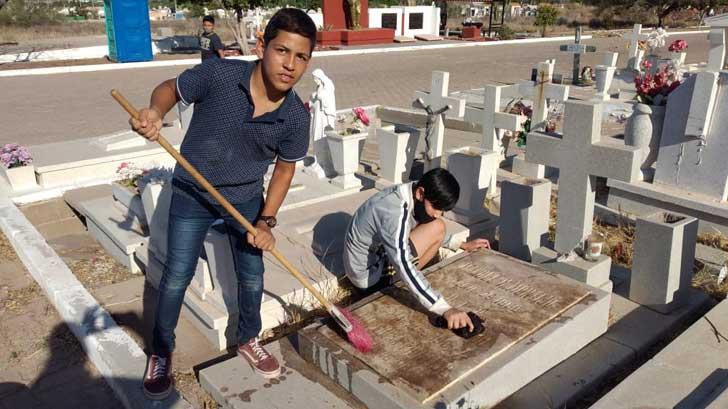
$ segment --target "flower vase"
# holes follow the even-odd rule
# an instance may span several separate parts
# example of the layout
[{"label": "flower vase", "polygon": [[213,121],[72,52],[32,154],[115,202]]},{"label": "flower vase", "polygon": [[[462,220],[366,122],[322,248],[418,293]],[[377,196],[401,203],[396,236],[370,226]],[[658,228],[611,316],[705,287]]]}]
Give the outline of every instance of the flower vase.
[{"label": "flower vase", "polygon": [[338,176],[337,176],[329,182],[345,190],[357,188],[361,188],[361,182],[354,176],[359,167],[360,154],[362,150],[362,146],[367,137],[368,133],[358,133],[347,135],[342,135],[332,131],[328,131],[326,139],[329,145],[333,166]]},{"label": "flower vase", "polygon": [[665,107],[636,103],[633,108],[633,113],[626,123],[624,137],[625,145],[639,148],[641,153],[640,158],[640,168],[643,172],[643,177],[651,169],[657,158],[665,114]]},{"label": "flower vase", "polygon": [[674,64],[676,68],[680,68],[683,64],[684,65],[687,53],[685,52],[670,52],[670,57]]},{"label": "flower vase", "polygon": [[0,166],[3,171],[3,176],[15,192],[16,191],[25,190],[37,187],[36,177],[34,167],[33,165],[26,165],[10,168],[5,168],[4,166]]}]

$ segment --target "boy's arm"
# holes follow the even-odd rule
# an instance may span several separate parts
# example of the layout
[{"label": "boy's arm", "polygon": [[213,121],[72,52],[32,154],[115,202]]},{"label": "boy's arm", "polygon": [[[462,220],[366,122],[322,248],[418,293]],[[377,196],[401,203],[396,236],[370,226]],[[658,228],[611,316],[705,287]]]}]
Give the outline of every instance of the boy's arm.
[{"label": "boy's arm", "polygon": [[442,295],[434,289],[421,271],[414,265],[409,245],[409,235],[410,229],[409,222],[410,216],[408,207],[406,202],[402,205],[380,206],[376,211],[377,223],[387,255],[391,263],[417,300],[429,311],[441,316],[451,308]]},{"label": "boy's arm", "polygon": [[275,216],[278,212],[282,203],[285,198],[288,191],[295,172],[295,162],[288,162],[278,159],[276,163],[267,191],[264,208],[261,213],[262,216]]},{"label": "boy's arm", "polygon": [[214,51],[218,54],[219,58],[224,58],[224,49],[225,47],[220,38],[216,33],[214,36],[213,43]]}]

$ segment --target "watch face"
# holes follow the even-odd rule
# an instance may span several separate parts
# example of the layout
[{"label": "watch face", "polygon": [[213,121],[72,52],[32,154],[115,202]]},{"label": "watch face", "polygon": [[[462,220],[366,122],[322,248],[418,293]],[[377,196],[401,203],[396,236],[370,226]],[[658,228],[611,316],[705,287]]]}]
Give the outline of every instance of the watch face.
[{"label": "watch face", "polygon": [[271,216],[266,216],[268,217],[262,217],[261,219],[271,228],[275,227],[277,225],[277,221],[275,217]]}]

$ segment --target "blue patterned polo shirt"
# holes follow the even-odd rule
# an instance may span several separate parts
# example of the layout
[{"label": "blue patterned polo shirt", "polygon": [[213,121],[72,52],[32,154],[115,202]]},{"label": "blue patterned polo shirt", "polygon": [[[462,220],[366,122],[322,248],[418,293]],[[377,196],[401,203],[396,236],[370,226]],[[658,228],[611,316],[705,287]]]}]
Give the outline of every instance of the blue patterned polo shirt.
[{"label": "blue patterned polo shirt", "polygon": [[[282,103],[276,110],[254,118],[254,106],[250,90],[251,75],[257,62],[222,59],[209,59],[196,66],[186,70],[178,76],[176,84],[180,100],[187,105],[194,103],[193,116],[181,146],[181,154],[231,203],[243,203],[261,196],[263,189],[263,178],[270,165],[277,159],[289,162],[295,162],[303,159],[307,153],[309,141],[309,113],[295,91],[289,91]],[[213,204],[217,202],[178,164],[174,172],[173,186],[175,191],[190,196],[201,196]]]}]

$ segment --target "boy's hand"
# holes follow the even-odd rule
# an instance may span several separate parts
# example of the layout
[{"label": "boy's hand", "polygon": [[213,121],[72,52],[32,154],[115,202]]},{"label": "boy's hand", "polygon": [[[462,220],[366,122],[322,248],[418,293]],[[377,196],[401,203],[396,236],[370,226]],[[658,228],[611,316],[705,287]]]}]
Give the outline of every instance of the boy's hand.
[{"label": "boy's hand", "polygon": [[151,141],[157,140],[159,132],[162,128],[162,115],[156,110],[152,108],[145,108],[140,111],[139,120],[132,118],[130,118],[129,122],[133,130],[142,136]]},{"label": "boy's hand", "polygon": [[264,251],[270,251],[274,248],[275,244],[275,238],[272,233],[270,227],[263,221],[258,221],[255,227],[256,227],[258,233],[255,237],[250,233],[247,234],[247,238],[249,243],[256,248],[260,249]]},{"label": "boy's hand", "polygon": [[472,332],[474,330],[474,326],[470,318],[467,313],[461,311],[455,308],[451,308],[442,315],[448,323],[448,329],[457,329],[462,328],[466,326],[469,327],[469,332]]},{"label": "boy's hand", "polygon": [[468,252],[474,251],[480,249],[480,248],[489,249],[491,248],[488,239],[477,239],[467,242],[461,244],[460,248]]}]

